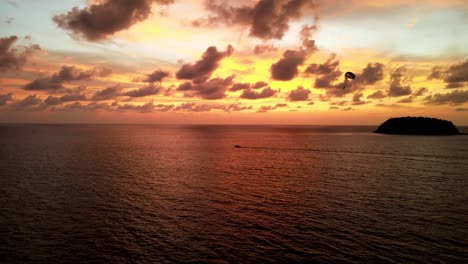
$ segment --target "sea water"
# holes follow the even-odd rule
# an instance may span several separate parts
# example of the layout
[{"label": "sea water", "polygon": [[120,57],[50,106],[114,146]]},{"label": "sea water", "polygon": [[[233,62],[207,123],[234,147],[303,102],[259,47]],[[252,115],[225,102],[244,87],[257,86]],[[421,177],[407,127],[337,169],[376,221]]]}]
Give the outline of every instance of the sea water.
[{"label": "sea water", "polygon": [[170,263],[193,262],[224,263],[299,263],[364,262],[393,263],[421,262],[466,263],[468,243],[468,136],[409,136],[372,134],[375,127],[323,126],[179,126],[143,125],[2,125],[0,132],[0,262],[69,263],[81,262],[102,263]]}]

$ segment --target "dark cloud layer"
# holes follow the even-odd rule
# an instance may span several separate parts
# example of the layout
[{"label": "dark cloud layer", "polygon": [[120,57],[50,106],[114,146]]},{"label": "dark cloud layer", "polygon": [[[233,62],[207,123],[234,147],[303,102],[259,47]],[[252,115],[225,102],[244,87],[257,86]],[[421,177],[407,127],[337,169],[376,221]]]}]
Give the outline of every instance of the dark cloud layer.
[{"label": "dark cloud layer", "polygon": [[445,71],[442,66],[433,66],[431,74],[426,78],[429,80],[438,79],[442,79],[444,77],[445,73]]},{"label": "dark cloud layer", "polygon": [[268,98],[276,94],[277,92],[277,91],[270,88],[271,87],[266,87],[268,88],[265,88],[260,92],[255,91],[251,89],[244,90],[240,97],[240,98],[247,99],[251,99],[251,100]]},{"label": "dark cloud layer", "polygon": [[226,91],[232,86],[233,82],[234,76],[231,76],[224,79],[218,78],[211,79],[205,82],[200,83],[196,83],[186,82],[180,85],[176,90],[185,92],[185,96],[190,97],[200,97],[204,99],[211,100],[221,99],[226,97]]},{"label": "dark cloud layer", "polygon": [[380,91],[377,91],[367,96],[368,99],[382,99],[386,97],[386,96],[383,92],[379,90]]},{"label": "dark cloud layer", "polygon": [[155,105],[153,102],[149,102],[142,105],[136,105],[130,104],[118,105],[117,108],[118,111],[133,111],[141,113],[160,112],[165,112],[169,111],[174,108],[174,105],[169,105],[159,104]]},{"label": "dark cloud layer", "polygon": [[246,5],[238,7],[228,6],[227,1],[209,0],[205,0],[205,8],[211,13],[207,17],[195,20],[192,24],[195,26],[205,26],[219,24],[248,26],[250,29],[250,35],[256,37],[263,39],[281,39],[289,29],[290,22],[299,18],[305,14],[309,14],[315,7],[314,1],[308,0],[261,0],[257,2],[252,6]]},{"label": "dark cloud layer", "polygon": [[411,88],[409,85],[405,85],[408,81],[408,79],[405,74],[406,74],[406,68],[405,66],[401,66],[396,69],[392,72],[390,82],[390,86],[388,91],[388,95],[391,97],[397,97],[401,96],[410,95],[412,92]]},{"label": "dark cloud layer", "polygon": [[164,5],[171,4],[175,0],[102,0],[96,2],[83,9],[75,7],[70,11],[64,14],[57,15],[53,17],[53,21],[60,27],[68,31],[74,36],[80,38],[84,38],[90,41],[97,41],[105,39],[117,32],[123,30],[130,28],[131,26],[148,18],[151,13],[151,7],[153,3]]},{"label": "dark cloud layer", "polygon": [[174,108],[174,111],[178,111],[199,112],[208,112],[214,110],[221,110],[227,112],[234,112],[238,111],[251,110],[253,106],[244,106],[240,104],[231,104],[227,105],[217,104],[206,104],[188,103],[184,103]]},{"label": "dark cloud layer", "polygon": [[283,81],[287,81],[291,80],[298,75],[299,71],[298,67],[304,64],[307,58],[314,52],[318,50],[315,44],[315,40],[311,40],[312,34],[316,29],[315,25],[310,26],[304,25],[300,33],[300,36],[302,41],[302,45],[299,50],[286,50],[283,54],[281,59],[277,62],[271,65],[270,71],[272,79],[277,80]]},{"label": "dark cloud layer", "polygon": [[427,96],[425,99],[427,103],[439,105],[444,104],[456,105],[463,104],[468,102],[468,90],[455,90],[451,92],[443,94],[438,93],[433,95]]},{"label": "dark cloud layer", "polygon": [[322,64],[315,64],[317,63],[310,64],[304,72],[304,73],[309,74],[315,74],[317,75],[328,74],[332,72],[335,72],[339,66],[340,62],[339,61],[336,57],[336,53],[332,53],[327,60],[327,61]]},{"label": "dark cloud layer", "polygon": [[353,96],[352,100],[352,104],[355,105],[362,105],[367,103],[367,101],[364,101],[360,99],[363,97],[363,93],[361,92],[356,92]]},{"label": "dark cloud layer", "polygon": [[97,101],[104,100],[108,100],[116,98],[116,97],[121,95],[121,89],[118,84],[117,86],[112,86],[99,91],[95,93],[95,94],[92,98],[92,100]]},{"label": "dark cloud layer", "polygon": [[249,89],[251,86],[251,84],[249,83],[236,83],[228,90],[231,92],[233,92],[241,90]]},{"label": "dark cloud layer", "polygon": [[258,110],[257,112],[262,113],[263,113],[280,108],[288,107],[288,105],[283,103],[278,103],[280,104],[277,104],[273,106],[269,105],[271,106],[261,106]]},{"label": "dark cloud layer", "polygon": [[468,112],[468,108],[460,108],[462,107],[454,109],[455,111],[462,112]]},{"label": "dark cloud layer", "polygon": [[376,62],[378,63],[368,63],[368,64],[357,77],[355,81],[363,85],[373,85],[380,81],[384,79],[385,75],[384,70],[384,64],[380,63]]},{"label": "dark cloud layer", "polygon": [[110,74],[110,70],[105,68],[103,69],[99,69],[81,70],[73,66],[62,66],[60,70],[56,73],[50,76],[46,76],[40,77],[25,85],[24,88],[26,90],[58,90],[64,88],[63,84],[68,82],[86,80],[90,79],[97,76],[104,76]]},{"label": "dark cloud layer", "polygon": [[0,72],[13,69],[20,69],[26,62],[28,57],[34,52],[41,49],[38,45],[33,45],[26,47],[18,48],[14,48],[13,45],[19,38],[16,36],[11,36],[9,37],[0,38]]},{"label": "dark cloud layer", "polygon": [[12,100],[12,93],[7,93],[9,94],[0,94],[0,106],[3,106],[7,104],[7,102]]},{"label": "dark cloud layer", "polygon": [[290,101],[307,101],[309,98],[310,93],[311,95],[311,91],[300,86],[296,89],[291,91],[290,92],[287,99]]},{"label": "dark cloud layer", "polygon": [[142,97],[159,94],[164,89],[160,86],[157,86],[153,84],[150,84],[150,85],[143,87],[124,93],[123,95],[131,97]]},{"label": "dark cloud layer", "polygon": [[[336,54],[332,53],[324,63],[320,64],[314,63],[309,65],[304,72],[305,75],[313,74],[318,76],[315,79],[314,87],[317,88],[327,89],[326,94],[327,97],[341,97],[347,94],[360,91],[367,85],[373,85],[382,80],[385,76],[383,69],[384,69],[384,65],[381,63],[368,63],[366,67],[362,69],[362,71],[356,74],[356,79],[352,80],[344,80],[341,82],[336,82],[343,74],[339,67],[341,62],[336,58]],[[384,97],[380,92],[369,98],[376,97],[380,99]],[[356,104],[362,104],[363,100],[358,102],[353,102]]]},{"label": "dark cloud layer", "polygon": [[171,75],[170,74],[170,73],[166,71],[159,69],[156,70],[150,74],[148,74],[145,78],[141,79],[141,81],[149,83],[160,82],[162,82],[163,79]]},{"label": "dark cloud layer", "polygon": [[420,88],[412,93],[412,96],[416,97],[421,96],[428,92],[428,89],[424,87],[423,87],[421,88]]},{"label": "dark cloud layer", "polygon": [[240,91],[238,90],[255,89],[259,89],[264,87],[268,85],[268,83],[261,81],[259,81],[253,84],[247,83],[236,83],[228,90],[231,92]]},{"label": "dark cloud layer", "polygon": [[468,58],[466,61],[451,65],[447,68],[440,66],[436,66],[432,68],[432,73],[426,78],[430,80],[435,79],[442,79],[446,84],[446,88],[460,88],[464,86],[468,83]]},{"label": "dark cloud layer", "polygon": [[409,97],[401,99],[402,100],[397,101],[397,103],[409,103],[413,102],[413,97],[409,96]]},{"label": "dark cloud layer", "polygon": [[279,49],[270,44],[265,44],[261,45],[256,45],[254,48],[254,54],[259,55],[266,53],[271,52],[278,50]]},{"label": "dark cloud layer", "polygon": [[272,65],[270,69],[272,79],[282,81],[287,81],[291,80],[298,75],[298,67],[304,64],[308,54],[305,50],[298,50],[300,51],[292,50],[288,50],[283,53],[283,57],[277,62]]},{"label": "dark cloud layer", "polygon": [[340,63],[338,59],[336,58],[336,54],[332,53],[326,61],[322,64],[318,64],[314,63],[309,65],[304,72],[306,75],[311,74],[318,75],[315,80],[314,87],[317,88],[330,88],[334,86],[333,84],[342,74],[339,68]]},{"label": "dark cloud layer", "polygon": [[22,100],[15,102],[9,106],[13,109],[23,111],[26,110],[44,110],[45,108],[42,104],[43,101],[36,95],[29,95]]},{"label": "dark cloud layer", "polygon": [[218,52],[216,47],[212,46],[207,49],[203,54],[201,59],[192,64],[184,64],[179,70],[176,74],[177,79],[190,79],[201,78],[206,77],[204,78],[209,78],[213,72],[217,69],[221,60],[226,57],[231,55],[233,51],[233,48],[230,44],[224,52]]},{"label": "dark cloud layer", "polygon": [[447,83],[457,83],[468,82],[468,58],[466,61],[458,64],[451,65],[448,69],[445,76],[444,81]]},{"label": "dark cloud layer", "polygon": [[86,96],[84,94],[76,93],[77,94],[72,94],[64,95],[60,97],[48,96],[44,101],[45,104],[50,105],[57,105],[61,104],[65,102],[76,101],[81,101],[86,100]]}]

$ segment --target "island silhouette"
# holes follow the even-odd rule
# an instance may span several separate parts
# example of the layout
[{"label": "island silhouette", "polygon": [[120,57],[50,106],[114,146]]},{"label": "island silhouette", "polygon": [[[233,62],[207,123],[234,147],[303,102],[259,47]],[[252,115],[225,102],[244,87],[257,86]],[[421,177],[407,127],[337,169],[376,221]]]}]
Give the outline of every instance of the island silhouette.
[{"label": "island silhouette", "polygon": [[459,131],[451,121],[440,119],[428,117],[412,117],[408,116],[406,117],[390,118],[379,126],[374,132],[375,133],[389,134],[412,135],[462,135]]}]

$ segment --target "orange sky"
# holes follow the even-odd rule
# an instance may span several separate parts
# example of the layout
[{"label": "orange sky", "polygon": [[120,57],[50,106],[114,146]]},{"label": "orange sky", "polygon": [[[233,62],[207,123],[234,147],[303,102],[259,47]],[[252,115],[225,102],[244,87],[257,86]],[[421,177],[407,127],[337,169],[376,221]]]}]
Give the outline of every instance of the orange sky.
[{"label": "orange sky", "polygon": [[[464,1],[326,1],[280,0],[244,1],[149,0],[127,1],[102,0],[98,1],[40,1],[29,3],[22,1],[5,1],[0,4],[0,123],[182,123],[231,124],[353,124],[374,125],[394,116],[429,116],[448,119],[459,125],[468,125],[468,35],[468,4]],[[357,79],[345,81],[343,74],[348,71],[355,73]]]}]

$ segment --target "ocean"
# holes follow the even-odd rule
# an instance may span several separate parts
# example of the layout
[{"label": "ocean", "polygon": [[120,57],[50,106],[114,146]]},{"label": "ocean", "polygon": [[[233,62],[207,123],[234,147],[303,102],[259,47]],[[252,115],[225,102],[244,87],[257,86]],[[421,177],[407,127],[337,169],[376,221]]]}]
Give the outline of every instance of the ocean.
[{"label": "ocean", "polygon": [[468,263],[468,136],[410,136],[373,134],[373,126],[272,126],[150,125],[1,125],[0,133],[0,263],[374,263]]}]

